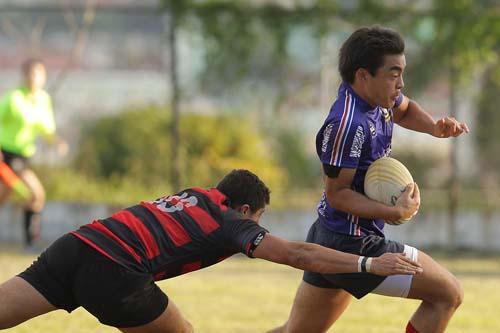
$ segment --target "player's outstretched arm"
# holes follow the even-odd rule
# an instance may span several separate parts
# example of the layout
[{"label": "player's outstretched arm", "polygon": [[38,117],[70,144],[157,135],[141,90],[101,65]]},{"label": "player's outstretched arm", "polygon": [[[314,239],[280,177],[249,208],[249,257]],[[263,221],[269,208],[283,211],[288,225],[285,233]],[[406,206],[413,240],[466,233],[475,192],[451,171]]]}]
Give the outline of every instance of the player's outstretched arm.
[{"label": "player's outstretched arm", "polygon": [[446,117],[436,121],[416,102],[405,96],[404,95],[402,103],[398,107],[394,109],[394,122],[403,127],[412,130],[429,134],[439,138],[456,137],[464,133],[469,133],[469,129],[466,123],[462,123],[451,117]]},{"label": "player's outstretched arm", "polygon": [[[277,263],[288,265],[298,269],[327,274],[330,273],[353,273],[362,271],[362,258],[360,261],[360,256],[342,252],[327,248],[316,244],[301,242],[293,242],[285,240],[267,233],[264,238],[253,253],[254,257],[263,259]],[[379,257],[374,257],[369,260],[365,260],[363,264],[366,268],[367,272],[383,276],[399,274],[414,275],[422,272],[422,268],[420,264],[409,259],[400,253],[386,253]]]}]

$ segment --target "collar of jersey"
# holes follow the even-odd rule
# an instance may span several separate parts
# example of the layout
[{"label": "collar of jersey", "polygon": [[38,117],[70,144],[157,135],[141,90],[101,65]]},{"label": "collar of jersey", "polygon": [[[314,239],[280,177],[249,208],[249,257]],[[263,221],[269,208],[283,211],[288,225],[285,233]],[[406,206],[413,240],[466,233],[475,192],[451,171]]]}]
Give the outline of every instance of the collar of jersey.
[{"label": "collar of jersey", "polygon": [[339,95],[345,91],[346,90],[353,96],[356,102],[356,109],[357,109],[364,112],[368,112],[373,110],[377,108],[378,107],[373,107],[356,93],[349,83],[345,82],[342,82],[342,83],[339,90]]}]

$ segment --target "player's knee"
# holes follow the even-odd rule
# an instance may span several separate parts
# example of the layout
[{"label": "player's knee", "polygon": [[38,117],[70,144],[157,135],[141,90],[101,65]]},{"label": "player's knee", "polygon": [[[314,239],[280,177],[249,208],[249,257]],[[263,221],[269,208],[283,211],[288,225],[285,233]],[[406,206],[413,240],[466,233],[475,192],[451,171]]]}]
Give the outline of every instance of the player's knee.
[{"label": "player's knee", "polygon": [[14,327],[13,325],[8,325],[1,322],[0,323],[0,330],[4,330]]},{"label": "player's knee", "polygon": [[11,328],[17,326],[17,323],[16,323],[11,320],[7,318],[2,318],[0,313],[0,330],[3,330]]},{"label": "player's knee", "polygon": [[460,282],[456,277],[452,276],[449,280],[446,287],[445,292],[445,296],[440,301],[443,305],[449,308],[455,309],[459,307],[463,301],[464,297],[464,292]]},{"label": "player's knee", "polygon": [[453,301],[453,305],[456,309],[457,308],[462,304],[464,297],[464,291],[461,284],[459,280],[455,278],[454,294]]},{"label": "player's knee", "polygon": [[45,204],[46,200],[46,195],[44,190],[41,190],[41,191],[38,195],[37,201],[39,206],[40,206],[40,210],[42,209]]},{"label": "player's knee", "polygon": [[45,204],[45,194],[44,190],[39,190],[33,194],[33,200],[31,205],[32,210],[37,211],[41,211],[43,208]]},{"label": "player's knee", "polygon": [[192,333],[194,332],[194,328],[189,321],[186,320],[186,323],[184,333]]},{"label": "player's knee", "polygon": [[191,323],[186,320],[184,322],[184,326],[182,331],[179,333],[192,333],[194,332],[194,328]]}]

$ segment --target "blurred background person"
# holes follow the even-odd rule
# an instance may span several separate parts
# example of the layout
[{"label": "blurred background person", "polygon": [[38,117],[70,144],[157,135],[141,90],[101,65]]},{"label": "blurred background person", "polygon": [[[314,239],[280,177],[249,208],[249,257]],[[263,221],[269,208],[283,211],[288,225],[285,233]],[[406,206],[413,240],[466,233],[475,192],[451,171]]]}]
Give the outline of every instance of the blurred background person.
[{"label": "blurred background person", "polygon": [[[68,146],[66,142],[56,135],[56,128],[53,114],[51,97],[44,89],[46,81],[46,68],[42,61],[34,58],[25,60],[21,67],[22,81],[21,86],[8,92],[0,99],[0,140],[1,156],[4,161],[20,178],[27,186],[31,194],[29,199],[24,203],[24,220],[23,224],[25,247],[29,250],[35,250],[34,246],[40,236],[40,214],[45,204],[45,189],[37,176],[30,167],[29,160],[36,152],[35,141],[40,134],[47,143],[55,145],[59,154],[64,155],[68,152]],[[11,193],[10,188],[3,183],[0,189],[0,203],[5,202]]]}]

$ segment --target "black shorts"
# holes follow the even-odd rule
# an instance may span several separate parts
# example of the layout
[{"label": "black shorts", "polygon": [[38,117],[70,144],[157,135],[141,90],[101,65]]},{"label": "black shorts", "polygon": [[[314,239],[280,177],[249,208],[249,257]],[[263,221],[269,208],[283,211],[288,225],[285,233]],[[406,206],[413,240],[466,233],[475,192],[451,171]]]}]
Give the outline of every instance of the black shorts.
[{"label": "black shorts", "polygon": [[[377,257],[387,252],[398,253],[403,252],[404,248],[403,244],[375,235],[363,236],[352,236],[333,232],[325,227],[317,220],[311,227],[307,237],[306,242],[314,243],[343,252],[366,256]],[[306,271],[303,276],[303,280],[312,285],[322,288],[328,288],[343,289],[359,299],[374,290],[386,277],[365,273],[320,274]]]},{"label": "black shorts", "polygon": [[29,168],[28,158],[19,154],[7,151],[6,151],[2,149],[1,151],[2,153],[4,162],[16,173],[19,173],[24,170]]},{"label": "black shorts", "polygon": [[151,274],[132,271],[116,263],[98,252],[71,234],[66,234],[57,240],[39,256],[37,260],[25,271],[18,275],[29,283],[45,297],[55,307],[71,312],[79,306],[83,307],[97,318],[101,323],[116,327],[132,327],[147,324],[161,315],[168,306],[168,298],[155,283]]}]

